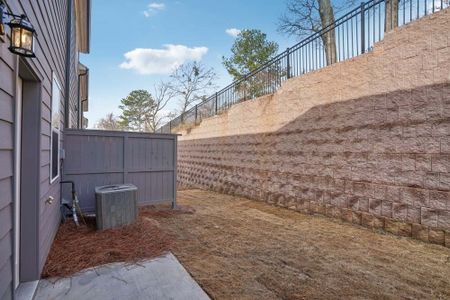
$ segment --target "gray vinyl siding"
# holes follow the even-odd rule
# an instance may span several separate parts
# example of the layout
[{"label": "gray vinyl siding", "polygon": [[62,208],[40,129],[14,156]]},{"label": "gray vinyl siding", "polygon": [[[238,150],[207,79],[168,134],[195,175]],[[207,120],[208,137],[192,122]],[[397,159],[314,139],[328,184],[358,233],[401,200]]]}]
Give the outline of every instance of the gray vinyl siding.
[{"label": "gray vinyl siding", "polygon": [[13,261],[13,257],[12,253],[13,249],[13,205],[12,201],[13,197],[13,159],[14,127],[13,123],[14,119],[14,96],[15,92],[13,71],[15,66],[14,61],[10,55],[6,43],[0,42],[0,141],[0,299],[7,299],[11,297],[12,293],[12,281],[13,275],[12,271]]},{"label": "gray vinyl siding", "polygon": [[[41,1],[29,0],[5,0],[6,4],[10,11],[19,14],[26,13],[38,34],[35,46],[36,58],[26,60],[41,81],[41,119],[39,131],[41,135],[40,140],[40,167],[39,178],[40,182],[38,205],[38,271],[42,270],[59,224],[59,206],[60,194],[59,179],[50,185],[50,149],[52,82],[53,71],[65,93],[66,38],[67,0],[45,0]],[[0,299],[10,298],[13,293],[12,287],[13,251],[13,179],[14,143],[15,77],[17,73],[17,57],[8,51],[9,41],[4,42],[0,41]],[[76,52],[75,20],[72,24],[71,48],[72,52],[70,74],[70,91],[69,95],[70,99],[71,127],[76,125],[77,118],[76,107],[78,103],[77,82],[78,78],[77,74],[78,56]],[[60,105],[62,122],[64,122],[64,99]],[[44,202],[50,196],[54,197],[53,205],[49,205]]]},{"label": "gray vinyl siding", "polygon": [[76,20],[75,13],[75,9],[72,9],[72,27],[73,29],[71,33],[71,48],[70,71],[69,82],[70,90],[69,95],[70,93],[69,112],[70,115],[69,120],[70,124],[66,127],[71,128],[76,128],[77,124],[78,114],[76,109],[78,106],[78,67],[79,55],[76,49],[76,35],[75,24]]},{"label": "gray vinyl siding", "polygon": [[[8,299],[12,298],[12,282],[11,278],[12,270],[12,264],[8,262],[6,262],[1,266],[0,267],[0,291],[2,291],[2,294],[0,295],[0,299]],[[11,247],[11,242],[10,244],[10,249]]]}]

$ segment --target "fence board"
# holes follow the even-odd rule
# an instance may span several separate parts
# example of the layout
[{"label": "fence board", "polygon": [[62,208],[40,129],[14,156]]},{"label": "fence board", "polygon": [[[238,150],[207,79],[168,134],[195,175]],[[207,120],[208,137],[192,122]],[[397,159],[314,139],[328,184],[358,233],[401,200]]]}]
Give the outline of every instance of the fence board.
[{"label": "fence board", "polygon": [[[67,129],[64,133],[64,140],[65,158],[63,164],[63,180],[70,180],[75,182],[77,193],[82,210],[86,212],[95,212],[95,187],[103,185],[129,183],[136,185],[138,189],[138,205],[145,205],[166,202],[176,203],[176,152],[177,136],[168,134],[157,134],[88,130],[81,130]],[[69,188],[64,186],[63,193],[63,198],[70,198]]]}]

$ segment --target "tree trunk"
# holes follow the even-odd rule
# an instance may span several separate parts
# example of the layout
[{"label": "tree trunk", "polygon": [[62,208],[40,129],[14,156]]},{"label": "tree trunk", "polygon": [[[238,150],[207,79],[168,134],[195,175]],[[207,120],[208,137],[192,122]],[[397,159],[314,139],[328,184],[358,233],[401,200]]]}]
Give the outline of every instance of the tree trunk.
[{"label": "tree trunk", "polygon": [[181,119],[181,123],[184,123],[184,116],[186,112],[189,105],[189,101],[190,100],[186,99],[185,98],[182,110],[180,115]]},{"label": "tree trunk", "polygon": [[391,31],[393,29],[397,27],[398,27],[398,9],[399,1],[397,0],[386,0],[385,5],[385,32]]},{"label": "tree trunk", "polygon": [[[334,28],[329,30],[321,36],[325,50],[326,58],[327,65],[330,65],[336,62],[336,55],[337,57],[336,49],[336,45],[335,32]],[[330,0],[318,0],[319,6],[319,11],[321,22],[322,28],[325,28],[329,25],[335,22],[333,8]]]}]

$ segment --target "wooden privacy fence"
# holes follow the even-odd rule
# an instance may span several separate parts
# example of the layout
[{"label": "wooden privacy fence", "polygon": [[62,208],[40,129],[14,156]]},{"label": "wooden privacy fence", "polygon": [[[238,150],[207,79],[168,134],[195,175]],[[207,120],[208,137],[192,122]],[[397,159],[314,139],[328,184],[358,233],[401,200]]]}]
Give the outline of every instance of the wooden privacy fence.
[{"label": "wooden privacy fence", "polygon": [[[88,130],[77,130],[69,129],[64,131],[64,144],[65,156],[62,169],[63,180],[74,181],[82,210],[88,212],[95,212],[95,186],[129,183],[138,186],[138,205],[145,205],[166,202],[171,202],[175,205],[176,197],[177,135],[159,134]],[[70,198],[68,187],[63,188],[63,198]]]}]

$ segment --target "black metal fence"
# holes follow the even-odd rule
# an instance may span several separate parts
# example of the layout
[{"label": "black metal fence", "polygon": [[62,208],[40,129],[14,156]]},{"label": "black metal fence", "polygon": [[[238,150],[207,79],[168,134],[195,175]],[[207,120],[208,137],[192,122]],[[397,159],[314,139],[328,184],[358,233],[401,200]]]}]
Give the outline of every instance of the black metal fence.
[{"label": "black metal fence", "polygon": [[372,50],[375,43],[383,39],[385,33],[396,27],[403,25],[427,15],[443,9],[449,7],[449,0],[373,0],[361,5],[337,19],[334,23],[311,35],[292,47],[279,54],[261,67],[217,92],[204,101],[196,105],[158,129],[159,133],[169,133],[175,128],[182,124],[197,124],[205,118],[221,113],[236,103],[256,98],[265,95],[273,93],[281,86],[282,82],[292,77],[296,77],[325,67],[331,64],[347,60]]}]

